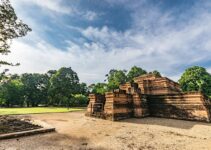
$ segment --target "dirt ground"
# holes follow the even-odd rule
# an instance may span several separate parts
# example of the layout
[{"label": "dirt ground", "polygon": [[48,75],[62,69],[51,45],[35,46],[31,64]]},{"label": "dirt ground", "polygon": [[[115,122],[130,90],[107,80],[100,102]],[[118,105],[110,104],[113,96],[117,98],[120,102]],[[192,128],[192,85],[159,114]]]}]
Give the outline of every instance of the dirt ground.
[{"label": "dirt ground", "polygon": [[43,114],[30,115],[26,116],[35,119],[39,119],[48,123],[55,127],[57,131],[56,133],[51,133],[15,139],[0,141],[0,150],[51,150],[92,149],[106,150],[110,149],[119,150],[125,150],[129,149],[134,150],[179,150],[211,150],[211,124],[198,122],[185,121],[168,119],[156,118],[129,119],[116,122],[86,117],[84,116],[84,112],[73,112],[69,113]]}]

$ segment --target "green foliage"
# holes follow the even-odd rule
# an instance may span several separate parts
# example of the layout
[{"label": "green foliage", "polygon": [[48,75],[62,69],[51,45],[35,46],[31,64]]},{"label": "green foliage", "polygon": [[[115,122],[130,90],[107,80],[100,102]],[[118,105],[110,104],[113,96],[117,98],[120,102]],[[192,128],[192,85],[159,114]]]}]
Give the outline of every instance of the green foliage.
[{"label": "green foliage", "polygon": [[105,92],[108,92],[108,87],[106,83],[96,83],[98,84],[93,84],[89,86],[91,93],[100,94],[105,94]]},{"label": "green foliage", "polygon": [[187,68],[179,80],[179,82],[183,91],[198,91],[202,92],[207,95],[210,96],[211,96],[211,75],[207,72],[205,68],[197,66]]},{"label": "green foliage", "polygon": [[155,70],[151,72],[149,72],[149,74],[153,74],[159,77],[161,77],[161,75],[159,71]]},{"label": "green foliage", "polygon": [[75,107],[82,106],[86,106],[88,101],[88,97],[84,95],[80,94],[77,94],[73,95],[73,97],[71,99],[70,105]]},{"label": "green foliage", "polygon": [[0,86],[0,106],[6,106],[6,98],[4,97],[6,97],[5,93],[6,95],[5,89],[5,85],[4,87],[2,83]]},{"label": "green foliage", "polygon": [[78,88],[77,93],[84,95],[86,95],[87,97],[88,93],[88,88],[86,84],[87,83],[80,83],[79,86],[79,90]]},{"label": "green foliage", "polygon": [[132,82],[134,78],[142,75],[147,74],[147,72],[141,68],[136,66],[133,66],[130,70],[127,75],[127,81]]},{"label": "green foliage", "polygon": [[49,79],[47,75],[43,74],[36,74],[38,73],[32,74],[28,74],[26,73],[21,76],[21,80],[24,86],[23,85],[24,91],[24,95],[25,101],[28,107],[29,106],[38,106],[38,104],[46,104],[47,102],[47,95],[49,83]]},{"label": "green foliage", "polygon": [[109,74],[106,75],[108,82],[108,90],[118,89],[116,88],[118,88],[120,84],[124,84],[127,80],[126,73],[125,75],[126,71],[127,70],[117,70],[113,69],[111,70],[110,70]]},{"label": "green foliage", "polygon": [[55,74],[57,73],[57,70],[50,70],[46,73],[49,78],[50,78]]},{"label": "green foliage", "polygon": [[23,85],[21,81],[19,80],[10,80],[6,82],[1,85],[1,91],[0,98],[1,96],[0,100],[2,102],[0,102],[1,104],[6,106],[9,107],[16,105],[23,106]]},{"label": "green foliage", "polygon": [[59,106],[57,105],[64,106],[70,106],[70,105],[74,106],[85,105],[87,101],[88,89],[87,85],[84,83],[79,83],[79,79],[76,73],[70,68],[62,68],[57,71],[53,70],[48,71],[46,74],[40,74],[36,73],[32,74],[26,73],[20,76],[16,74],[10,75],[12,74],[6,75],[6,71],[1,74],[0,91],[0,106],[12,107],[13,106],[22,106],[35,107],[39,105],[44,106],[52,105]]},{"label": "green foliage", "polygon": [[4,69],[6,70],[2,70],[4,71],[0,73],[0,80],[1,82],[5,82],[6,81],[8,77],[7,78],[6,74],[8,71],[8,69]]},{"label": "green foliage", "polygon": [[60,69],[51,77],[50,82],[49,94],[50,98],[50,103],[52,104],[69,106],[70,105],[70,101],[72,97],[73,94],[77,94],[78,93],[78,89],[80,89],[79,80],[79,79],[76,72],[75,72],[70,68],[66,68],[64,67]]},{"label": "green foliage", "polygon": [[[0,3],[0,53],[4,55],[4,54],[8,54],[10,52],[9,47],[10,49],[10,44],[12,39],[24,36],[31,30],[28,25],[24,24],[21,20],[18,20],[18,18],[12,6],[11,5],[9,0],[1,0]],[[12,65],[12,64],[5,61],[0,60],[0,64],[8,65]]]}]

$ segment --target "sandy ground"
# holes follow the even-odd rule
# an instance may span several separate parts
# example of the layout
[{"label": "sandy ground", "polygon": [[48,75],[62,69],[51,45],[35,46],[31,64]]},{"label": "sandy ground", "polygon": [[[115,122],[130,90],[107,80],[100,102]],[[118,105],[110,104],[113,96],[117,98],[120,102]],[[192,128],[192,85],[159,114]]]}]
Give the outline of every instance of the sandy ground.
[{"label": "sandy ground", "polygon": [[185,150],[211,150],[211,124],[198,122],[185,121],[168,119],[154,118],[131,119],[123,120],[119,122],[113,122],[105,120],[90,118],[84,116],[84,112],[73,112],[69,113],[43,114],[31,115],[27,116],[35,119],[39,119],[48,123],[55,127],[58,132],[15,139],[0,141],[0,150],[51,150],[92,149],[106,150],[111,149],[119,150],[123,149],[140,150]]}]

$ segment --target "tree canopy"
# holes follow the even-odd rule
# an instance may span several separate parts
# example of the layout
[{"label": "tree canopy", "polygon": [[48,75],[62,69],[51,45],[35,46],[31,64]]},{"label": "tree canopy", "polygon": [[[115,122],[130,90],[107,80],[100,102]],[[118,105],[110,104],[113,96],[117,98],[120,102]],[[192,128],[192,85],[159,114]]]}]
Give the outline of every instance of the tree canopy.
[{"label": "tree canopy", "polygon": [[79,79],[76,72],[75,72],[70,68],[71,67],[67,68],[64,67],[60,69],[51,77],[50,82],[49,94],[51,99],[52,104],[53,103],[55,103],[59,105],[63,104],[68,105],[71,103],[69,102],[72,97],[72,94],[77,94],[78,90],[80,89],[79,80]]},{"label": "tree canopy", "polygon": [[127,81],[132,82],[135,77],[137,77],[141,75],[147,74],[147,71],[143,70],[142,68],[135,66],[133,66],[130,70],[127,75]]},{"label": "tree canopy", "polygon": [[23,106],[24,101],[23,100],[23,85],[21,81],[19,80],[9,80],[6,82],[2,84],[4,85],[0,87],[0,104],[7,107],[10,107],[14,105]]},{"label": "tree canopy", "polygon": [[108,83],[108,90],[111,90],[116,89],[120,86],[118,85],[125,83],[127,81],[127,77],[125,73],[126,73],[126,70],[117,70],[113,69],[108,72],[110,73],[106,75]]},{"label": "tree canopy", "polygon": [[49,79],[47,75],[43,74],[36,74],[38,73],[32,74],[26,74],[26,73],[21,76],[21,80],[23,84],[24,92],[24,97],[26,101],[27,106],[31,105],[32,106],[38,106],[38,104],[46,104],[47,95],[49,83]]},{"label": "tree canopy", "polygon": [[155,70],[151,72],[149,72],[149,74],[153,74],[159,77],[161,77],[161,73],[159,71]]},{"label": "tree canopy", "polygon": [[193,66],[185,70],[185,72],[184,72],[179,80],[179,82],[183,91],[200,91],[204,93],[209,96],[211,96],[211,75],[207,72],[205,68],[197,66]]},{"label": "tree canopy", "polygon": [[90,91],[91,93],[100,94],[106,94],[104,93],[108,91],[108,88],[106,83],[105,83],[96,83],[98,84],[93,84],[89,86]]},{"label": "tree canopy", "polygon": [[84,83],[79,83],[79,79],[76,73],[70,68],[62,68],[58,70],[51,70],[44,74],[33,73],[33,74],[29,73],[25,73],[21,75],[13,74],[5,74],[6,80],[1,80],[5,82],[0,82],[0,107],[5,106],[3,107],[7,107],[20,106],[18,107],[26,106],[30,107],[55,105],[53,106],[67,106],[67,104],[71,106],[85,106],[88,100],[87,98],[88,92],[88,86]]},{"label": "tree canopy", "polygon": [[[9,53],[10,52],[9,47],[10,49],[10,44],[12,39],[24,36],[31,30],[27,24],[25,24],[20,20],[18,18],[12,6],[11,5],[9,0],[1,0],[0,3],[0,54],[4,55]],[[1,64],[8,65],[12,65],[12,64],[2,60],[0,60],[0,66]]]}]

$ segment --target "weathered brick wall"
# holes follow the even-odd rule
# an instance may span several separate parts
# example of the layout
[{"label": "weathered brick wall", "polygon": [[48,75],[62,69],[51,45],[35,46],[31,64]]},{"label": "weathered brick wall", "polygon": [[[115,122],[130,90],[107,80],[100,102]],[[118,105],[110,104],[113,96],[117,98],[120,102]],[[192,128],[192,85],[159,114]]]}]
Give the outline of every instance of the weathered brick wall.
[{"label": "weathered brick wall", "polygon": [[118,92],[110,92],[106,93],[106,102],[104,108],[104,112],[106,116],[107,119],[112,120],[117,120],[124,119],[132,117],[132,96],[130,94],[126,94],[126,92],[124,91],[120,91]]},{"label": "weathered brick wall", "polygon": [[132,86],[130,82],[129,84],[127,81],[127,83],[120,85],[119,88],[121,90],[126,91],[126,93],[131,93]]},{"label": "weathered brick wall", "polygon": [[210,117],[210,101],[202,94],[198,92],[194,93],[184,93],[178,94],[158,95],[148,95],[148,102],[150,113],[151,116],[160,117],[172,118],[190,120],[194,120],[205,121],[209,122],[211,118]]},{"label": "weathered brick wall", "polygon": [[142,95],[137,92],[136,92],[132,95],[133,99],[133,116],[137,118],[139,118],[149,116],[149,113],[147,100],[145,95]]},{"label": "weathered brick wall", "polygon": [[141,93],[144,94],[149,94],[147,95],[156,94],[165,94],[181,92],[181,90],[179,84],[165,77],[159,77],[155,75],[151,74],[147,74],[149,75],[145,75],[135,78],[134,77],[134,82],[138,84],[138,86],[141,90]]},{"label": "weathered brick wall", "polygon": [[106,100],[105,97],[105,95],[97,94],[89,94],[89,103],[87,107],[87,110],[86,115],[91,115],[96,112],[98,112],[104,109],[104,105]]}]

